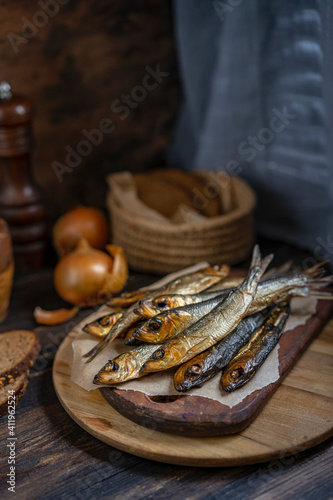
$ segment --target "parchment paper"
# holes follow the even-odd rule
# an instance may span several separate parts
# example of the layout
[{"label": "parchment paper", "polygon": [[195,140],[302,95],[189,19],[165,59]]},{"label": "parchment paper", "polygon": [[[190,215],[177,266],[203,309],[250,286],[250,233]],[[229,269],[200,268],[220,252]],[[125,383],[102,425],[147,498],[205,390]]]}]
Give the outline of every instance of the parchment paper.
[{"label": "parchment paper", "polygon": [[[205,221],[207,217],[202,215],[193,208],[183,204],[179,205],[172,218],[168,218],[157,211],[149,207],[138,198],[137,191],[133,176],[130,172],[126,171],[109,175],[107,178],[108,183],[111,188],[108,197],[108,204],[111,196],[120,208],[129,213],[135,218],[141,218],[158,222],[163,225],[168,225],[185,223],[193,223]],[[230,192],[224,192],[223,202],[229,201],[230,196]],[[213,176],[211,182],[215,179]],[[109,208],[112,212],[112,207]],[[216,185],[220,185],[218,182]]]},{"label": "parchment paper", "polygon": [[[71,380],[81,387],[89,391],[100,388],[92,383],[93,378],[106,362],[123,352],[132,349],[124,345],[123,340],[116,340],[104,349],[91,363],[85,364],[85,360],[82,356],[96,345],[96,338],[83,332],[82,328],[88,323],[114,310],[104,305],[97,311],[86,317],[74,330],[77,334],[73,342],[73,359]],[[253,379],[243,387],[231,393],[224,392],[219,385],[220,374],[204,384],[203,387],[190,390],[186,394],[200,396],[216,400],[231,407],[238,404],[249,394],[276,381],[279,377],[279,366],[278,353],[279,345],[277,345]],[[149,375],[140,379],[118,384],[117,388],[123,390],[135,390],[151,395],[171,395],[180,394],[173,387],[173,375],[175,368],[170,370]],[[304,324],[316,312],[317,300],[309,296],[309,298],[295,298],[291,300],[291,313],[285,326],[284,334],[298,326]],[[175,276],[171,275],[155,283],[156,288]],[[192,267],[194,270],[206,266],[206,262]],[[181,274],[190,270],[183,270]]]}]

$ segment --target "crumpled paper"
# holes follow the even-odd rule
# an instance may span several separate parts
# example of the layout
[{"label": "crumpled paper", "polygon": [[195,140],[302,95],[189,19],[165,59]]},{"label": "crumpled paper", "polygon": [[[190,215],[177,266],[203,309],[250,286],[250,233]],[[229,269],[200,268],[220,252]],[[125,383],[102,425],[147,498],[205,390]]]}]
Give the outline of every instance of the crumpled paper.
[{"label": "crumpled paper", "polygon": [[[73,358],[71,380],[81,387],[89,391],[103,387],[92,384],[93,378],[106,362],[123,352],[128,351],[132,347],[125,346],[123,340],[116,340],[108,345],[92,362],[85,364],[86,359],[81,356],[86,353],[96,345],[96,338],[83,332],[82,328],[88,323],[115,310],[103,304],[97,311],[91,314],[78,324],[73,331],[76,335],[72,345],[73,349]],[[279,377],[279,362],[278,353],[279,345],[277,345],[253,379],[243,387],[231,393],[227,393],[222,390],[219,383],[221,374],[217,374],[214,378],[207,382],[200,388],[195,388],[188,391],[187,395],[199,396],[212,399],[231,407],[235,406],[250,394],[276,381]],[[167,371],[155,373],[144,377],[117,385],[119,390],[136,390],[151,396],[162,395],[175,395],[180,393],[175,390],[173,383],[174,368]],[[309,318],[316,312],[317,300],[311,297],[291,299],[291,312],[284,329],[284,334],[300,325],[304,325]],[[160,280],[154,284],[156,288],[175,277],[175,273]],[[206,266],[205,262],[190,268],[196,270]],[[188,268],[177,275],[189,272]]]},{"label": "crumpled paper", "polygon": [[[195,223],[207,220],[207,218],[192,208],[184,204],[179,205],[172,218],[168,218],[157,211],[149,207],[138,198],[135,182],[132,174],[127,171],[111,174],[106,178],[111,189],[108,196],[108,202],[109,204],[111,196],[120,208],[131,214],[132,217],[158,222],[163,225],[169,225],[187,223]],[[229,202],[230,192],[224,192],[223,203]],[[215,174],[211,173],[212,181]],[[112,212],[112,207],[109,208]]]}]

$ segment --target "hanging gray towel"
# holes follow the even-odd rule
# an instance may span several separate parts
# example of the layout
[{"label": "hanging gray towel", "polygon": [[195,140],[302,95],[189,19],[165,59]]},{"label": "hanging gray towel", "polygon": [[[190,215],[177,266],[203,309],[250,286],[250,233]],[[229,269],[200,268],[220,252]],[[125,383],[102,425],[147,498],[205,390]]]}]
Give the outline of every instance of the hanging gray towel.
[{"label": "hanging gray towel", "polygon": [[329,258],[333,253],[333,96],[333,6],[331,1],[300,0],[174,0],[176,38],[184,100],[170,153],[170,163],[190,169],[225,170],[245,178],[255,190],[258,196],[257,225],[258,231],[267,236],[296,244],[304,248],[311,248],[321,257]]}]

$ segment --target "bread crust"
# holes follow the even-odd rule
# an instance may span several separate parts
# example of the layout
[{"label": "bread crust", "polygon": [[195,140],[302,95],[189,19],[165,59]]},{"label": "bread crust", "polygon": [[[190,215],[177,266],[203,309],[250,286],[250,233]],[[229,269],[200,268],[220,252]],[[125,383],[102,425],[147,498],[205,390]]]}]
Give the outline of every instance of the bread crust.
[{"label": "bread crust", "polygon": [[23,358],[19,358],[10,368],[5,371],[1,371],[1,366],[0,369],[0,389],[10,383],[14,379],[18,377],[32,366],[34,362],[37,358],[40,351],[41,347],[38,341],[37,335],[33,332],[28,330],[17,330],[9,332],[0,335],[0,344],[3,335],[7,335],[13,337],[17,334],[21,335],[25,333],[29,333],[29,336],[34,335],[35,341],[32,347],[26,354]]},{"label": "bread crust", "polygon": [[[22,381],[18,388],[15,389],[15,406],[16,406],[18,402],[24,394],[26,391],[29,379],[29,371],[26,371],[25,375],[26,376],[22,377]],[[6,394],[7,395],[2,395],[2,398],[0,398],[0,418],[8,413],[8,395]],[[11,385],[13,384],[8,384],[8,390],[11,390]],[[15,378],[13,383],[18,380]]]}]

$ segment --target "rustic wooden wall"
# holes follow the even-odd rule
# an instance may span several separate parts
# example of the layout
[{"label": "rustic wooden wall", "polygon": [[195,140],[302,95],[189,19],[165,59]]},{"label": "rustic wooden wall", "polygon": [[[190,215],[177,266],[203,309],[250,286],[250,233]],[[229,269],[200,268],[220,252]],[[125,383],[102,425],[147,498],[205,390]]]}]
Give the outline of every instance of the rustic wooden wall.
[{"label": "rustic wooden wall", "polygon": [[[121,169],[142,170],[160,164],[169,141],[179,102],[179,88],[173,40],[170,2],[166,0],[130,0],[126,1],[86,0],[79,2],[72,0],[3,0],[1,4],[0,79],[9,81],[16,92],[29,94],[37,106],[34,127],[35,141],[34,168],[37,181],[42,186],[48,206],[49,216],[53,218],[76,203],[104,206],[106,187],[104,179],[107,173]],[[76,149],[81,140],[86,140],[81,130],[97,128],[103,118],[111,119],[116,128],[111,132],[103,134],[103,141],[92,149],[91,153],[83,157],[80,165],[58,176],[63,179],[60,183],[55,172],[54,161],[66,166],[66,146]],[[147,96],[128,113],[110,110],[111,103],[123,94],[132,93],[134,87],[142,85],[147,64],[153,69],[160,64],[160,71],[170,73],[152,90],[147,91]],[[134,90],[140,100],[142,95],[139,90]],[[153,77],[148,80],[152,87]]]}]

